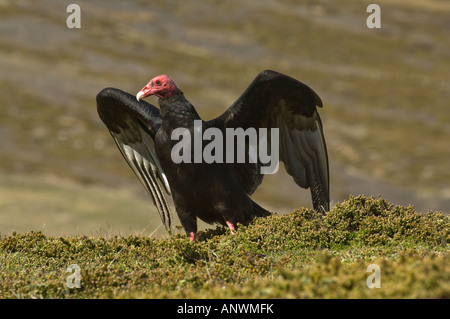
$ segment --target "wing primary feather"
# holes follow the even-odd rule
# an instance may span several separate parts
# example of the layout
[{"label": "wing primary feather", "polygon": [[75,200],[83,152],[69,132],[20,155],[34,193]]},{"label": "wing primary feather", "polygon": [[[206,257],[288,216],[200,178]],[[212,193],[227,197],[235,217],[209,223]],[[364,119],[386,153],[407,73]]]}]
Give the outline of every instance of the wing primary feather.
[{"label": "wing primary feather", "polygon": [[172,222],[171,218],[171,214],[169,212],[169,207],[165,198],[161,191],[161,189],[158,184],[156,180],[156,176],[150,173],[145,167],[149,164],[140,154],[133,150],[133,155],[134,155],[132,160],[140,177],[140,179],[146,187],[145,187],[152,197],[157,208],[159,212],[163,223],[168,231],[170,231]]},{"label": "wing primary feather", "polygon": [[295,132],[295,136],[300,143],[295,148],[298,154],[305,155],[303,159],[308,171],[308,182],[311,192],[313,200],[313,205],[316,210],[319,211],[321,206],[328,210],[328,180],[325,176],[322,171],[327,170],[327,166],[323,167],[326,163],[323,158],[325,153],[324,149],[322,136],[318,127],[315,131],[305,130]]},{"label": "wing primary feather", "polygon": [[[160,187],[156,180],[156,175],[153,174],[152,170],[143,170],[141,166],[144,166],[144,160],[149,164],[145,159],[130,146],[123,144],[115,134],[111,132],[112,136],[124,158],[125,158],[130,167],[141,182],[151,197],[160,215],[162,221],[165,226],[167,231],[171,232],[172,228],[172,216],[170,208],[164,195],[161,191]],[[136,155],[139,154],[140,162]]]},{"label": "wing primary feather", "polygon": [[147,147],[147,149],[155,165],[151,164],[151,168],[155,175],[157,174],[159,178],[163,184],[167,193],[171,196],[171,192],[169,184],[166,176],[163,171],[158,158],[155,151],[155,145],[154,141],[144,133],[140,127],[140,129],[141,135],[143,139],[143,142],[150,147]]}]

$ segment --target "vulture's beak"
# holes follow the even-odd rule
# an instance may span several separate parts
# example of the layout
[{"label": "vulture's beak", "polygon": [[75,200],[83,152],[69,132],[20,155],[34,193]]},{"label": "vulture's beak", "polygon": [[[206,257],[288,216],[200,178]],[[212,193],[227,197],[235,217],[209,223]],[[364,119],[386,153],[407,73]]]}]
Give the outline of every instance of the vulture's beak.
[{"label": "vulture's beak", "polygon": [[139,101],[143,98],[145,97],[145,93],[142,91],[141,91],[137,93],[136,97],[137,101]]}]

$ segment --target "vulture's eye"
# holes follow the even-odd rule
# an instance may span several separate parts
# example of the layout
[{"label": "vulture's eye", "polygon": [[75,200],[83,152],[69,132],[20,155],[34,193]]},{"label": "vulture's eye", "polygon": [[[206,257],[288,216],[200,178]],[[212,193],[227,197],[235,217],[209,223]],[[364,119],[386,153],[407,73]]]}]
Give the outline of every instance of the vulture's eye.
[{"label": "vulture's eye", "polygon": [[161,83],[158,79],[156,82],[157,85],[160,85]]}]

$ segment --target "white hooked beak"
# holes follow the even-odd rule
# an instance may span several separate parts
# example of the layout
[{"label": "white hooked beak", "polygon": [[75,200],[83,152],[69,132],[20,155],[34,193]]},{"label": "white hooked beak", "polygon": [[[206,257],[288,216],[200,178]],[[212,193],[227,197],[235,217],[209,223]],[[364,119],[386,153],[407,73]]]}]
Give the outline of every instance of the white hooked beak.
[{"label": "white hooked beak", "polygon": [[142,97],[143,97],[145,93],[141,91],[137,93],[136,97],[137,101],[140,101]]}]

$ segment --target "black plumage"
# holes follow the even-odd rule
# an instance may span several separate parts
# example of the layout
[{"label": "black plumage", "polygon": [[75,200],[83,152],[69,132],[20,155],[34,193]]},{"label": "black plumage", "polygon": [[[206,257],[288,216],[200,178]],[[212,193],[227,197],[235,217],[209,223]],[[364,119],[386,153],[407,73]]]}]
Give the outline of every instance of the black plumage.
[{"label": "black plumage", "polygon": [[[172,196],[179,219],[187,234],[194,240],[197,229],[197,217],[208,223],[227,225],[233,231],[237,223],[247,224],[255,217],[265,216],[270,214],[249,197],[262,181],[261,167],[266,166],[259,160],[249,161],[254,150],[249,140],[245,140],[246,159],[244,163],[225,161],[225,149],[223,162],[205,162],[175,163],[171,156],[173,148],[180,141],[172,138],[172,132],[179,127],[189,132],[191,146],[195,143],[194,123],[200,123],[203,132],[209,128],[215,128],[224,134],[223,147],[229,142],[225,133],[227,129],[267,128],[268,149],[272,150],[277,145],[271,145],[271,129],[277,128],[279,133],[279,159],[284,162],[286,170],[301,188],[310,188],[314,209],[321,213],[329,210],[329,179],[328,156],[321,122],[317,109],[323,105],[317,94],[305,84],[290,77],[274,71],[267,70],[260,73],[238,99],[220,116],[209,121],[202,121],[192,105],[170,77],[164,75],[153,78],[136,97],[118,89],[106,88],[97,94],[97,104],[99,116],[108,128],[123,156],[151,196],[168,231],[172,228],[172,217],[164,192]],[[158,95],[160,109],[139,99],[149,95]],[[191,147],[191,158],[195,158],[194,147]],[[203,147],[210,143],[203,140]]]}]

